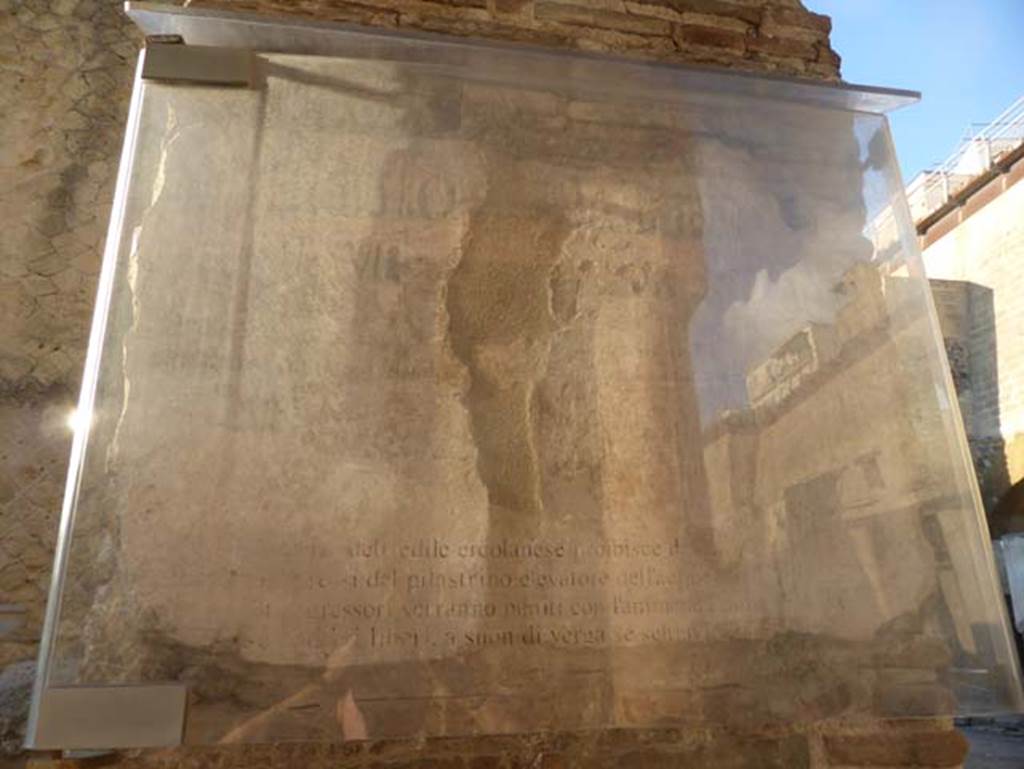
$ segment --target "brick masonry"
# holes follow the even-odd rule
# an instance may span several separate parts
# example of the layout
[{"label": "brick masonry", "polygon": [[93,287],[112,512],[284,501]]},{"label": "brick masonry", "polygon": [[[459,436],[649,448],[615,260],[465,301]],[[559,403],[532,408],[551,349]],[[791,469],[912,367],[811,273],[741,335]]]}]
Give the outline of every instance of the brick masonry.
[{"label": "brick masonry", "polygon": [[[292,744],[210,747],[150,752],[126,758],[117,764],[125,769],[278,769],[504,769],[690,769],[882,769],[953,769],[961,765],[967,753],[967,741],[946,722],[924,721],[896,721],[852,730],[757,734],[739,734],[725,730],[632,730],[417,741],[398,740],[345,744]],[[81,763],[70,761],[33,760],[28,769],[88,769]]]},{"label": "brick masonry", "polygon": [[[5,751],[0,766],[20,766],[26,758],[16,753],[24,718],[28,678],[38,637],[69,446],[65,419],[77,391],[135,55],[142,40],[120,12],[121,0],[0,0],[0,193],[0,436],[0,629],[0,735]],[[829,45],[830,20],[806,10],[798,0],[579,0],[574,4],[553,0],[307,0],[237,0],[198,4],[272,13],[288,13],[383,27],[398,27],[619,54],[666,61],[716,65],[835,81],[839,76],[839,58]],[[120,761],[124,766],[252,767],[333,766],[496,768],[592,766],[794,767],[957,766],[966,748],[947,721],[874,723],[856,729],[835,725],[818,732],[760,733],[753,724],[742,734],[676,731],[554,735],[445,741],[368,743],[351,746],[273,746],[158,752]],[[71,764],[36,760],[39,767]]]},{"label": "brick masonry", "polygon": [[839,76],[839,56],[829,47],[830,19],[808,11],[796,0],[756,1],[752,0],[544,0],[328,0],[296,3],[288,0],[198,0],[195,7],[217,7],[273,13],[299,14],[324,19],[385,27],[399,27],[620,54],[672,62],[707,64],[835,81]]}]

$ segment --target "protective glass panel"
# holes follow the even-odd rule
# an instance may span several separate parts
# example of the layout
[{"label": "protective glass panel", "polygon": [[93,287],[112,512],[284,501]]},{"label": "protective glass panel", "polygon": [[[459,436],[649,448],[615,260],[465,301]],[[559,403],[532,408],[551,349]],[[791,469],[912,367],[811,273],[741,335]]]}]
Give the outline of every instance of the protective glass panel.
[{"label": "protective glass panel", "polygon": [[[87,383],[52,616],[43,661],[46,687],[187,684],[186,742],[323,740],[731,722],[786,723],[842,718],[993,712],[1019,706],[1019,682],[985,526],[884,117],[823,104],[696,88],[669,90],[575,76],[572,57],[531,54],[531,78],[499,77],[477,65],[260,53],[250,89],[139,80]],[[869,222],[891,205],[899,232],[894,246],[879,252],[865,233]]]}]

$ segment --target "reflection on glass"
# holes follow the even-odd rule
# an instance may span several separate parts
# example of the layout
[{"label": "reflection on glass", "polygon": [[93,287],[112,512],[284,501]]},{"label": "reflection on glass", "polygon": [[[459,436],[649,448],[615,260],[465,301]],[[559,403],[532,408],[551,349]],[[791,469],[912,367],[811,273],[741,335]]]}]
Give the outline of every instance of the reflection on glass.
[{"label": "reflection on glass", "polygon": [[878,255],[864,234],[866,222],[900,193],[884,117],[739,95],[610,93],[578,83],[555,57],[548,86],[484,81],[459,68],[274,54],[259,56],[259,88],[228,89],[142,83],[141,113],[86,455],[48,684],[187,683],[190,693],[186,740],[197,742],[468,734],[715,721],[801,722],[870,715],[938,715],[1012,708],[1019,691],[987,545],[916,252],[903,248]]}]

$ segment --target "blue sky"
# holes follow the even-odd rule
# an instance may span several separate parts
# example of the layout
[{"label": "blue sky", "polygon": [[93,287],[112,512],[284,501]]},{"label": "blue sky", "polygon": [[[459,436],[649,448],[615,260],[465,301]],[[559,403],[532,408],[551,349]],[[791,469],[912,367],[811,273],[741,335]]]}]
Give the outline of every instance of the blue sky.
[{"label": "blue sky", "polygon": [[842,57],[842,77],[848,82],[904,88],[923,92],[922,102],[891,114],[891,124],[905,183],[920,171],[946,158],[953,150],[970,123],[989,122],[1024,93],[1024,0],[803,0],[807,8],[833,17],[832,46]]}]

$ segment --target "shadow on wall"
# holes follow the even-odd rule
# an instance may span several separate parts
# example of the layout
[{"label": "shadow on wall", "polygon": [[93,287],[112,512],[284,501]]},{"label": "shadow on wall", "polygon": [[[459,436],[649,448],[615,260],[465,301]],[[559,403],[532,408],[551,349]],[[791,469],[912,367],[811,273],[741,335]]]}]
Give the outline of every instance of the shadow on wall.
[{"label": "shadow on wall", "polygon": [[[995,538],[1009,533],[1024,532],[1024,478],[1007,489],[998,500],[989,515],[990,527]],[[1002,465],[1005,472],[1005,457]]]}]

